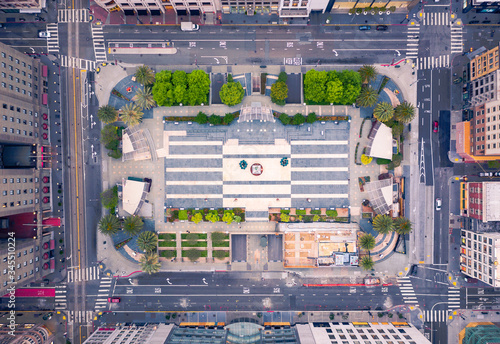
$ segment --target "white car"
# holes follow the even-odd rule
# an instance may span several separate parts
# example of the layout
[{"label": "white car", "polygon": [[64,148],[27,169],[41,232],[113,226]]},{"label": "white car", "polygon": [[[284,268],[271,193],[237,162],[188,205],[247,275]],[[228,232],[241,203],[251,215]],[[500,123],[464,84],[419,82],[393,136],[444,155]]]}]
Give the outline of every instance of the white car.
[{"label": "white car", "polygon": [[435,207],[436,211],[440,211],[441,210],[442,202],[441,198],[436,198],[435,203]]},{"label": "white car", "polygon": [[38,34],[40,38],[50,38],[51,36],[50,32],[46,31],[40,31]]}]

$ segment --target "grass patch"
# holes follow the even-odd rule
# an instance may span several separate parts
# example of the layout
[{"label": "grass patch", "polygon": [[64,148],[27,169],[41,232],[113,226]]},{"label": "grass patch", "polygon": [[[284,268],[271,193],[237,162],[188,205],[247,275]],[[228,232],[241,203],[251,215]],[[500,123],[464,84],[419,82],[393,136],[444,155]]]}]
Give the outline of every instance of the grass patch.
[{"label": "grass patch", "polygon": [[212,242],[212,247],[229,247],[230,245],[229,241],[219,241],[215,242]]},{"label": "grass patch", "polygon": [[230,256],[230,252],[228,251],[215,250],[212,252],[212,256],[216,259],[222,260]]},{"label": "grass patch", "polygon": [[197,235],[199,240],[206,240],[207,238],[207,234],[205,233],[184,233],[180,235],[183,240],[187,239],[187,237],[189,234],[193,234]]},{"label": "grass patch", "polygon": [[174,241],[159,241],[158,243],[159,247],[176,247],[176,242]]},{"label": "grass patch", "polygon": [[161,233],[163,234],[159,234],[158,237],[161,240],[175,240],[176,238],[175,234],[167,233]]},{"label": "grass patch", "polygon": [[163,250],[161,251],[160,252],[160,257],[169,258],[169,259],[173,258],[177,256],[177,251],[175,250]]},{"label": "grass patch", "polygon": [[[201,255],[200,257],[207,257],[207,250],[199,250]],[[183,250],[182,253],[182,257],[188,257],[188,253],[187,253],[188,251],[187,250]]]},{"label": "grass patch", "polygon": [[186,241],[182,241],[181,246],[184,247],[207,247],[207,242],[205,241],[201,241],[194,243],[195,244]]}]

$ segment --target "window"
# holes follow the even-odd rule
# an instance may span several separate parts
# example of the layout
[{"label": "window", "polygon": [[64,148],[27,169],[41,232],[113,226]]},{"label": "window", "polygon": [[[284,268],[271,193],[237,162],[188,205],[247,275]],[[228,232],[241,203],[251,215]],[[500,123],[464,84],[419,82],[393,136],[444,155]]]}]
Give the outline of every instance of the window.
[{"label": "window", "polygon": [[6,196],[7,195],[7,191],[5,189],[3,192],[3,196]]},{"label": "window", "polygon": [[39,261],[39,257],[37,257],[39,256],[35,257],[35,262],[38,262]]}]

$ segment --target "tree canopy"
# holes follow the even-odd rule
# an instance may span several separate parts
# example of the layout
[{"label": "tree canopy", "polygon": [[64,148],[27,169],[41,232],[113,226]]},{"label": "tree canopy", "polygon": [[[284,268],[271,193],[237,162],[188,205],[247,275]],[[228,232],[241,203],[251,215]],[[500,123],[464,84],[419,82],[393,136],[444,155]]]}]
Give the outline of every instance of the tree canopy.
[{"label": "tree canopy", "polygon": [[184,104],[192,106],[208,102],[208,95],[210,87],[210,80],[208,74],[201,70],[195,70],[188,74],[181,70],[175,71],[172,75],[172,72],[168,70],[159,71],[155,76],[155,82],[153,88],[152,87],[153,98],[159,106],[170,106]]},{"label": "tree canopy", "polygon": [[283,81],[276,81],[271,87],[271,98],[272,102],[277,104],[280,105],[285,105],[285,100],[288,96],[288,88],[287,84]]},{"label": "tree canopy", "polygon": [[244,96],[244,91],[242,85],[238,82],[229,82],[224,84],[219,92],[220,98],[223,104],[230,106],[240,104]]},{"label": "tree canopy", "polygon": [[114,209],[118,204],[118,188],[116,185],[111,188],[104,191],[100,194],[101,200],[102,205],[106,208],[109,209]]},{"label": "tree canopy", "polygon": [[354,103],[358,97],[361,90],[361,78],[358,72],[350,70],[336,71],[317,71],[313,69],[307,72],[304,76],[304,95],[306,102],[321,103],[331,103],[344,105]]},{"label": "tree canopy", "polygon": [[394,115],[394,109],[391,104],[390,104],[386,102],[381,102],[380,104],[379,102],[373,111],[373,114],[376,119],[382,122],[386,122],[392,119]]},{"label": "tree canopy", "polygon": [[113,106],[109,105],[104,105],[106,106],[101,106],[98,110],[97,115],[100,120],[105,123],[112,123],[118,120],[118,112]]}]

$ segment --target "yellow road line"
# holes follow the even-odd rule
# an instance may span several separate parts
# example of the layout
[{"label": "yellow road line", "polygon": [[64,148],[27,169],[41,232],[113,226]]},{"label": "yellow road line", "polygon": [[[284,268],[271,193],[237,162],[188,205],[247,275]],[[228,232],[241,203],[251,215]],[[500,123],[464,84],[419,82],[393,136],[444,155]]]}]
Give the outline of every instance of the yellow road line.
[{"label": "yellow road line", "polygon": [[79,194],[78,171],[78,164],[77,133],[77,127],[76,104],[76,87],[75,74],[75,70],[73,67],[72,71],[73,75],[73,86],[74,116],[74,127],[75,149],[75,171],[76,199],[76,203],[77,213],[76,211],[77,219],[77,236],[78,258],[78,267],[81,268],[80,240],[79,213]]}]

